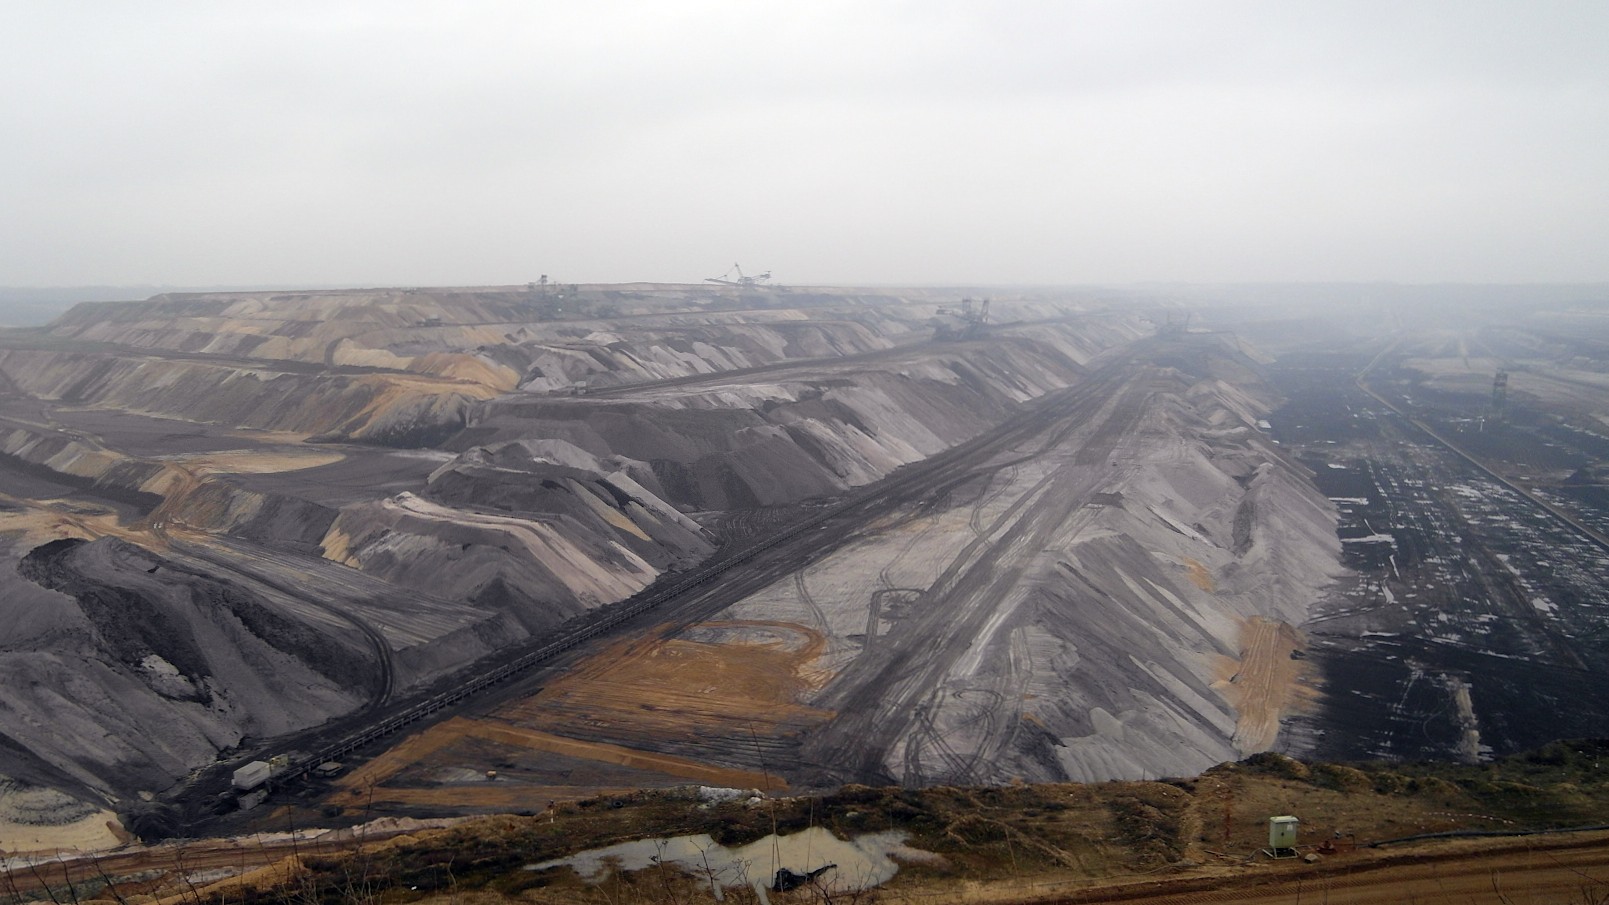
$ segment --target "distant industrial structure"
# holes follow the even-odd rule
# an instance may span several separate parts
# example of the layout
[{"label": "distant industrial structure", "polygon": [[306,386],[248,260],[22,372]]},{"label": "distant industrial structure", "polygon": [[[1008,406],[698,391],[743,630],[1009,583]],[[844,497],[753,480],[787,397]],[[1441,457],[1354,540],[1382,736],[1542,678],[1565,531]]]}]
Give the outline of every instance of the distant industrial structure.
[{"label": "distant industrial structure", "polygon": [[734,263],[731,269],[718,277],[705,278],[707,282],[750,289],[763,287],[771,278],[771,273],[767,271],[757,275],[745,275],[738,264]]},{"label": "distant industrial structure", "polygon": [[1167,337],[1175,337],[1190,333],[1190,323],[1193,316],[1192,312],[1183,312],[1182,317],[1176,316],[1174,312],[1165,312],[1165,323],[1158,328],[1159,335]]},{"label": "distant industrial structure", "polygon": [[931,322],[935,332],[934,338],[938,340],[960,340],[977,338],[986,331],[990,314],[990,299],[986,298],[979,303],[970,298],[962,298],[959,308],[940,307]]},{"label": "distant industrial structure", "polygon": [[1492,423],[1501,424],[1506,423],[1508,419],[1508,401],[1507,397],[1509,376],[1507,370],[1499,369],[1495,376],[1492,389],[1490,410],[1488,418]]}]

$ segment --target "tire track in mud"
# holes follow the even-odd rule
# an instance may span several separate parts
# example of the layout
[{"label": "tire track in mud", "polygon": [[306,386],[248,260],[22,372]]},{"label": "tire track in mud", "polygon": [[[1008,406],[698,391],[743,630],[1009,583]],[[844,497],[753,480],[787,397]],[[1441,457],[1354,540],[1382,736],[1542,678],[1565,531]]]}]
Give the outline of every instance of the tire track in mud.
[{"label": "tire track in mud", "polygon": [[[905,560],[920,542],[937,530],[937,525],[930,520],[926,526],[914,533],[896,553],[879,569],[878,580],[880,587],[872,592],[869,600],[863,653],[869,651],[876,645],[880,632],[881,611],[884,598],[889,594],[902,592],[916,594],[918,599],[925,595],[925,589],[900,587],[896,585],[890,573]],[[897,523],[902,524],[916,520],[914,516]]]},{"label": "tire track in mud", "polygon": [[996,688],[983,689],[996,698],[995,704],[986,711],[991,722],[972,756],[972,775],[975,783],[998,782],[1000,769],[989,770],[999,755],[1009,750],[1019,734],[1023,720],[1023,706],[1032,672],[1032,658],[1024,628],[1019,626],[1010,633],[1005,671],[991,682]]},{"label": "tire track in mud", "polygon": [[888,589],[880,589],[873,592],[869,600],[866,625],[864,633],[863,652],[869,652],[876,644],[879,633],[879,624],[881,616],[881,603],[884,595]]},{"label": "tire track in mud", "polygon": [[963,693],[970,695],[982,695],[990,700],[983,704],[969,703],[972,714],[957,725],[958,729],[971,730],[980,727],[976,732],[978,742],[969,754],[962,757],[962,769],[956,776],[957,780],[963,780],[967,784],[982,784],[988,764],[987,752],[999,729],[1000,708],[1006,696],[992,688],[970,688],[962,692],[957,691],[953,697],[960,698]]},{"label": "tire track in mud", "polygon": [[824,632],[829,630],[830,626],[825,612],[815,600],[807,588],[805,569],[800,569],[794,573],[793,579],[796,592],[799,599],[814,620],[814,626]]},{"label": "tire track in mud", "polygon": [[[918,705],[917,720],[906,737],[903,785],[918,786],[933,782],[948,785],[975,785],[984,783],[992,753],[1001,748],[1016,732],[1011,732],[999,744],[991,745],[999,733],[1001,708],[1008,696],[995,689],[976,687],[951,692],[942,688],[934,689],[927,700]],[[941,726],[937,714],[942,712],[946,699],[960,700],[964,695],[990,698],[984,703],[965,701],[964,717],[950,726]],[[929,748],[937,752],[945,767],[942,772],[930,776],[924,765],[920,752]],[[966,737],[976,737],[980,742],[969,751],[959,750],[951,740],[959,732],[967,732]]]},{"label": "tire track in mud", "polygon": [[[992,479],[992,487],[974,504],[969,520],[969,526],[976,537],[983,539],[988,536],[983,523],[983,515],[986,509],[1007,492],[1020,474],[1021,466],[1017,463],[1011,463],[1002,468]],[[1005,475],[1004,480],[1000,478],[1001,473]]]},{"label": "tire track in mud", "polygon": [[939,777],[953,784],[969,784],[971,767],[969,760],[958,752],[950,743],[946,733],[940,729],[935,716],[950,695],[944,688],[935,688],[918,708],[918,732],[928,740],[947,768]]},{"label": "tire track in mud", "polygon": [[907,557],[918,543],[923,540],[935,530],[935,526],[930,524],[911,536],[902,549],[889,559],[879,571],[878,580],[882,590],[890,591],[899,590],[889,573]]},{"label": "tire track in mud", "polygon": [[[958,753],[950,743],[934,718],[935,712],[939,711],[947,694],[943,688],[934,688],[927,698],[916,705],[913,724],[904,737],[903,768],[902,784],[913,787],[929,784],[929,780],[955,784],[970,784],[975,760]],[[924,764],[923,752],[931,748],[946,768],[935,776],[929,776]]]}]

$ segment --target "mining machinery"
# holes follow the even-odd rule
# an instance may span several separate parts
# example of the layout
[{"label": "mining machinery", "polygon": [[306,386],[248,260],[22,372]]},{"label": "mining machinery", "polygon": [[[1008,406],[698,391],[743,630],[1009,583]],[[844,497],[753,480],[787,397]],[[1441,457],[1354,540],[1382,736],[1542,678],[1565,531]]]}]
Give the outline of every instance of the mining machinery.
[{"label": "mining machinery", "polygon": [[935,331],[935,339],[944,340],[975,339],[985,332],[989,321],[990,299],[986,298],[979,303],[970,298],[962,298],[959,308],[945,307],[939,308],[931,322]]},{"label": "mining machinery", "polygon": [[[772,274],[768,271],[757,275],[745,275],[738,264],[734,263],[730,270],[718,277],[707,277],[705,281],[719,284],[751,289],[760,287],[770,280]],[[732,278],[735,273],[736,279]]]}]

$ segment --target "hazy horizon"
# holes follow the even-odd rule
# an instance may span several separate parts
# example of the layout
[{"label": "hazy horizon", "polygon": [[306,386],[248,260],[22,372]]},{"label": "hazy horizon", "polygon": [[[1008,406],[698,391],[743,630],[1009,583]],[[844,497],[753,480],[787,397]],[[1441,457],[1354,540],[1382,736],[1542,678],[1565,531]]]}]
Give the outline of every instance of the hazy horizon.
[{"label": "hazy horizon", "polygon": [[1597,3],[1194,3],[812,4],[602,2],[581,7],[507,2],[229,5],[7,3],[0,157],[0,287],[507,285],[549,276],[565,282],[698,282],[738,263],[790,285],[1589,284],[1609,281],[1609,107],[1609,58],[1599,51],[1609,8]]},{"label": "hazy horizon", "polygon": [[[1324,282],[1200,283],[1138,281],[1130,283],[1094,283],[1053,285],[963,284],[885,284],[793,286],[778,283],[776,289],[825,289],[914,290],[961,295],[968,294],[1061,292],[1090,295],[1090,301],[1112,301],[1122,297],[1137,305],[1166,305],[1180,307],[1266,307],[1298,309],[1313,305],[1361,308],[1410,305],[1442,310],[1449,305],[1462,310],[1474,305],[1484,309],[1529,308],[1536,305],[1577,304],[1609,308],[1609,282],[1569,283],[1462,283]],[[42,326],[79,303],[140,302],[158,295],[224,293],[306,293],[406,289],[441,290],[520,287],[526,283],[448,286],[324,285],[275,285],[30,287],[0,286],[0,328]],[[622,283],[598,282],[588,286],[678,285],[701,286],[715,292],[720,287],[703,281],[641,281]]]}]

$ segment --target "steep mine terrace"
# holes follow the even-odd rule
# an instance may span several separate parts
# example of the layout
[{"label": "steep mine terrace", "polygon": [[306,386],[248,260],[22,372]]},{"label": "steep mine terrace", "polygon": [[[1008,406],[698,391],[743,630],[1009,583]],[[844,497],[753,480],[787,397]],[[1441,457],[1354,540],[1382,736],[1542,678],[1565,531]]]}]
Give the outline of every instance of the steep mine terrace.
[{"label": "steep mine terrace", "polygon": [[[559,315],[539,292],[518,289],[214,295],[81,307],[45,329],[0,340],[0,500],[8,554],[25,566],[3,584],[5,774],[32,789],[137,815],[142,834],[193,830],[231,768],[255,756],[288,755],[272,801],[299,806],[303,823],[374,808],[433,811],[511,809],[613,789],[689,782],[766,787],[1124,777],[1183,773],[1276,743],[1302,677],[1290,661],[1301,617],[1336,568],[1333,509],[1254,425],[1274,401],[1236,347],[1212,336],[1144,337],[1137,319],[1051,293],[995,299],[996,325],[965,340],[933,342],[929,319],[951,299],[932,293],[796,292],[749,298],[719,289],[587,286]],[[364,764],[328,786],[293,768],[333,757]],[[184,808],[136,805],[139,793],[167,790]]]},{"label": "steep mine terrace", "polygon": [[998,428],[887,478],[639,601],[632,616],[518,682],[501,687],[338,782],[326,806],[344,806],[360,794],[363,809],[520,809],[533,801],[684,782],[780,787],[784,784],[999,782],[1015,778],[1099,778],[1177,773],[1273,745],[1281,715],[1296,703],[1295,632],[1277,629],[1322,582],[1335,545],[1325,511],[1301,476],[1269,457],[1245,427],[1213,430],[1211,455],[1190,450],[1205,439],[1179,432],[1226,418],[1222,398],[1199,399],[1181,425],[1183,390],[1197,383],[1163,360],[1214,361],[1216,349],[1149,340],[1108,356],[1076,387],[1050,394]]}]

